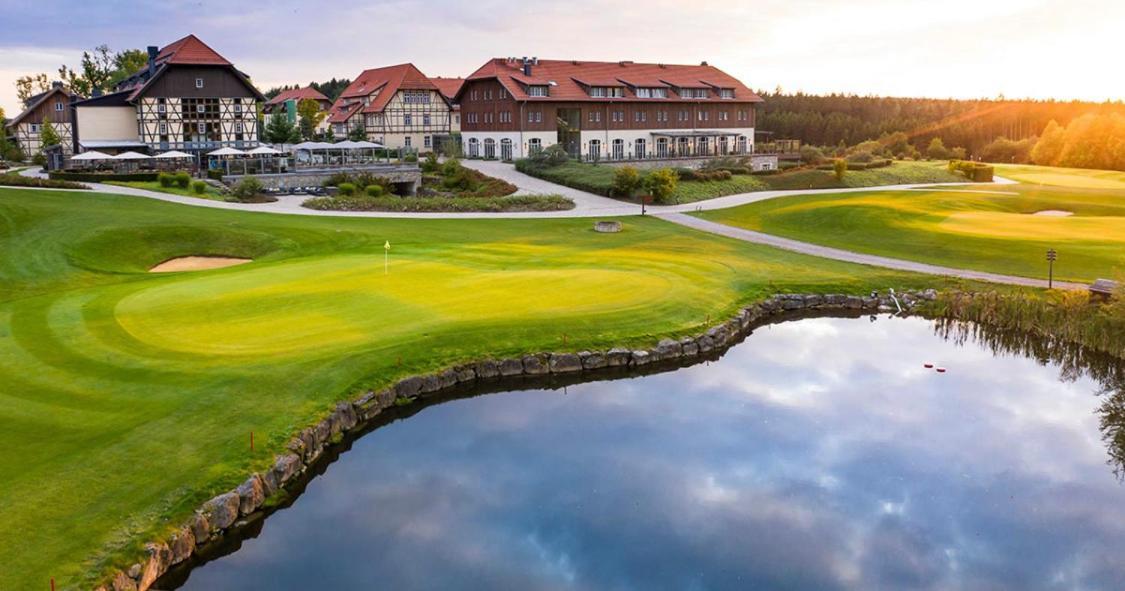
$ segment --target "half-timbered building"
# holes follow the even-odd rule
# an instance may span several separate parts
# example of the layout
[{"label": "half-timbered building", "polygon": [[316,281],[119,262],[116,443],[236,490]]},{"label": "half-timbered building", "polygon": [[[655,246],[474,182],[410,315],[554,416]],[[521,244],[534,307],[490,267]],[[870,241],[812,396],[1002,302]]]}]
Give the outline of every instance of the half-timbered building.
[{"label": "half-timbered building", "polygon": [[459,77],[454,78],[446,77],[431,77],[430,80],[438,89],[451,105],[452,110],[450,122],[450,134],[459,134],[461,130],[460,119],[460,106],[456,102],[456,97],[461,87],[464,83],[466,79]]},{"label": "half-timbered building", "polygon": [[403,148],[427,152],[435,147],[435,139],[449,135],[453,109],[450,103],[442,94],[437,86],[411,63],[394,66],[365,70],[344,91],[332,106],[328,120],[336,137],[351,136],[360,128],[365,139],[393,148]]},{"label": "half-timbered building", "polygon": [[119,83],[111,94],[76,103],[77,123],[76,146],[79,151],[89,149],[109,149],[131,143],[143,145],[153,151],[176,150],[199,154],[222,147],[249,148],[258,145],[257,113],[259,104],[265,100],[246,75],[195,36],[189,35],[162,48],[148,47],[149,59],[147,66]]},{"label": "half-timbered building", "polygon": [[268,126],[273,116],[285,116],[291,124],[297,125],[299,120],[297,108],[302,101],[311,100],[316,102],[321,112],[326,114],[315,130],[318,134],[326,131],[329,125],[327,115],[331,108],[332,102],[329,98],[311,86],[301,88],[282,91],[265,103],[262,109],[264,126]]},{"label": "half-timbered building", "polygon": [[460,105],[463,151],[469,156],[510,160],[559,143],[576,158],[617,160],[682,158],[751,153],[754,147],[755,106],[763,100],[738,80],[706,62],[699,65],[642,64],[628,61],[613,62],[494,58],[468,77],[454,99]]},{"label": "half-timbered building", "polygon": [[8,136],[15,139],[21,150],[29,157],[33,156],[43,151],[42,135],[45,125],[51,125],[60,141],[60,146],[64,153],[70,153],[72,149],[73,128],[71,107],[72,97],[60,82],[55,82],[49,90],[30,97],[24,103],[25,109],[7,124]]}]

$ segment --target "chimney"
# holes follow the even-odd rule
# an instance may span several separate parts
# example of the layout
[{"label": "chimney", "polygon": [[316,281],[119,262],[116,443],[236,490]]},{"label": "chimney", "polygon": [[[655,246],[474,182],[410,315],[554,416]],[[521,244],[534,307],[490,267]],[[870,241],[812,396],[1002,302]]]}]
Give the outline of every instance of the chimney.
[{"label": "chimney", "polygon": [[702,61],[700,65],[703,66],[707,66],[709,65],[707,61]]},{"label": "chimney", "polygon": [[160,49],[156,46],[147,46],[148,59],[148,75],[150,79],[153,75],[155,71],[155,63]]},{"label": "chimney", "polygon": [[522,69],[524,76],[530,77],[532,74],[532,63],[525,55],[522,62],[523,66]]},{"label": "chimney", "polygon": [[53,81],[51,84],[52,89],[59,89],[63,88],[63,82],[59,81]]},{"label": "chimney", "polygon": [[539,61],[538,57],[532,57],[532,59],[533,65],[537,66],[539,65]]}]

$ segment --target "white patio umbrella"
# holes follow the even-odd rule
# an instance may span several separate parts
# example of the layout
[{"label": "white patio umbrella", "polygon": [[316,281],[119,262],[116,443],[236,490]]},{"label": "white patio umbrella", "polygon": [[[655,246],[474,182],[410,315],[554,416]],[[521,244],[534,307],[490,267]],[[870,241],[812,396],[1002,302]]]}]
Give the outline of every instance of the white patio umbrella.
[{"label": "white patio umbrella", "polygon": [[122,153],[118,154],[111,159],[120,160],[145,160],[153,158],[150,156],[133,151],[129,151]]},{"label": "white patio umbrella", "polygon": [[75,155],[70,159],[73,161],[91,161],[112,159],[113,156],[94,150]]},{"label": "white patio umbrella", "polygon": [[237,156],[247,154],[244,151],[229,147],[224,147],[208,153],[207,156],[215,156],[219,157],[226,156]]},{"label": "white patio umbrella", "polygon": [[251,150],[245,153],[251,155],[276,155],[285,153],[285,152],[266,146],[260,146]]},{"label": "white patio umbrella", "polygon": [[174,150],[158,154],[153,158],[160,159],[193,159],[194,155],[179,151],[174,151]]}]

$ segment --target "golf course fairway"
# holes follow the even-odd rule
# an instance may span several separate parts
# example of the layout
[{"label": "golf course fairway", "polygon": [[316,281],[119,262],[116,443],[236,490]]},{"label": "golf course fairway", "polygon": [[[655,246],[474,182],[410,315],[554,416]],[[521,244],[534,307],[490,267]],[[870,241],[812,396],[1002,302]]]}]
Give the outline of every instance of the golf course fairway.
[{"label": "golf course fairway", "polygon": [[[624,218],[621,234],[594,233],[592,220],[392,220],[298,216],[222,211],[117,195],[0,189],[0,450],[0,589],[46,589],[52,576],[60,589],[87,588],[110,571],[137,562],[147,542],[182,524],[203,501],[243,481],[250,472],[265,468],[295,432],[328,414],[335,402],[407,376],[485,357],[654,343],[657,338],[699,332],[750,302],[779,291],[864,293],[872,289],[942,287],[943,280],[817,259],[704,234],[652,218]],[[235,267],[174,273],[148,273],[159,262],[188,255],[253,259]]]}]

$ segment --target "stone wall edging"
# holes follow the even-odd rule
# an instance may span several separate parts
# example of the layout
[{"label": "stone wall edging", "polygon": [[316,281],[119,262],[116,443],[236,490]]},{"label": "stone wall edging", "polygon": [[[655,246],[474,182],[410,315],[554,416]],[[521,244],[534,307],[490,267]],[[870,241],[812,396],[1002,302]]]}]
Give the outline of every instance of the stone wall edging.
[{"label": "stone wall edging", "polygon": [[[116,573],[109,582],[98,587],[95,591],[146,591],[170,568],[190,558],[201,545],[220,537],[239,520],[263,508],[265,501],[312,467],[328,447],[340,441],[341,435],[362,427],[398,401],[428,396],[456,386],[503,377],[566,374],[610,368],[640,367],[659,362],[700,357],[733,345],[768,318],[803,311],[898,311],[890,295],[778,294],[743,309],[726,321],[714,326],[697,336],[678,339],[663,338],[651,349],[612,348],[607,351],[583,351],[575,353],[539,353],[504,359],[489,359],[448,368],[435,373],[408,377],[383,390],[367,392],[351,402],[340,402],[328,416],[316,424],[300,431],[287,445],[288,452],[277,456],[271,469],[250,475],[242,484],[205,502],[187,523],[165,540],[146,544],[148,559]],[[896,294],[903,310],[912,310],[919,302],[936,300],[937,291],[930,289]]]}]

